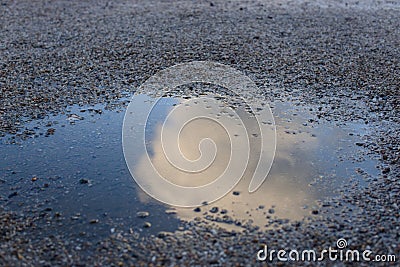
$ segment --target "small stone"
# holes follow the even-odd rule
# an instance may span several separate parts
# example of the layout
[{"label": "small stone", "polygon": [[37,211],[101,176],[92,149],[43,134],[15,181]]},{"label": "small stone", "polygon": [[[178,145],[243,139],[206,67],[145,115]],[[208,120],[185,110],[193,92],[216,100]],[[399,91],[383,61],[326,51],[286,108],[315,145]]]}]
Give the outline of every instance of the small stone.
[{"label": "small stone", "polygon": [[145,222],[143,225],[144,228],[150,228],[152,226],[150,222]]},{"label": "small stone", "polygon": [[56,130],[57,129],[52,128],[48,128],[50,129],[47,129],[46,134],[47,136],[51,135],[55,135],[54,134]]},{"label": "small stone", "polygon": [[219,211],[218,207],[214,207],[210,209],[210,212],[213,213],[217,213]]},{"label": "small stone", "polygon": [[272,208],[271,208],[267,211],[271,214],[274,214],[275,212],[276,211]]},{"label": "small stone", "polygon": [[78,120],[83,120],[84,118],[80,116],[75,114],[72,114],[68,116],[67,120],[71,122]]},{"label": "small stone", "polygon": [[316,215],[320,212],[317,210],[312,210],[312,214],[315,215]]},{"label": "small stone", "polygon": [[164,231],[160,231],[157,235],[157,237],[162,238],[172,235],[172,233]]},{"label": "small stone", "polygon": [[38,180],[39,179],[35,176],[34,178],[33,176],[31,180],[34,182]]},{"label": "small stone", "polygon": [[90,219],[90,224],[95,224],[99,222],[99,220],[97,219],[92,219],[91,221]]},{"label": "small stone", "polygon": [[212,259],[207,262],[211,265],[215,265],[219,264],[219,263],[218,259]]},{"label": "small stone", "polygon": [[145,218],[149,216],[150,215],[149,212],[144,211],[140,211],[138,212],[137,213],[137,217],[141,218]]},{"label": "small stone", "polygon": [[201,212],[201,208],[200,207],[196,207],[194,210],[194,212]]},{"label": "small stone", "polygon": [[172,209],[168,210],[166,210],[165,213],[168,214],[175,214],[178,212],[176,210]]},{"label": "small stone", "polygon": [[237,191],[233,191],[233,195],[238,196],[240,195],[240,192]]},{"label": "small stone", "polygon": [[23,260],[24,258],[18,250],[17,255],[17,256],[19,260]]},{"label": "small stone", "polygon": [[18,192],[14,192],[12,193],[7,197],[10,198],[14,197],[18,195]]},{"label": "small stone", "polygon": [[90,182],[88,181],[90,180],[83,178],[79,180],[79,183],[82,184],[87,184]]}]

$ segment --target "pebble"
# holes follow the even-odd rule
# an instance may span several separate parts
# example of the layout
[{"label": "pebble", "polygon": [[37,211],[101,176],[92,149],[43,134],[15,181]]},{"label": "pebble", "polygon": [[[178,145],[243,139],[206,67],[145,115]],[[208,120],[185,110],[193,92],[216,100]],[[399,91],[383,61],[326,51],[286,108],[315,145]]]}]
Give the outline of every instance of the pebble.
[{"label": "pebble", "polygon": [[390,172],[390,167],[386,167],[382,169],[382,174],[386,174]]},{"label": "pebble", "polygon": [[160,231],[159,233],[158,231],[157,237],[161,238],[165,238],[165,237],[173,235],[173,233],[164,231]]},{"label": "pebble", "polygon": [[79,183],[82,184],[87,184],[90,182],[88,181],[90,180],[83,178],[79,180]]},{"label": "pebble", "polygon": [[83,120],[84,118],[76,114],[72,114],[68,115],[68,116],[67,120],[72,121]]},{"label": "pebble", "polygon": [[217,213],[219,211],[218,207],[212,207],[210,210],[211,213]]},{"label": "pebble", "polygon": [[54,134],[56,130],[53,128],[49,128],[48,130],[47,128],[46,134],[47,136],[51,135],[55,135]]},{"label": "pebble", "polygon": [[268,213],[273,214],[275,213],[275,210],[273,208],[269,208],[271,209],[268,209]]},{"label": "pebble", "polygon": [[171,210],[166,210],[165,213],[168,214],[177,214],[177,211],[173,209],[169,209]]},{"label": "pebble", "polygon": [[140,211],[136,213],[137,217],[141,218],[145,218],[149,216],[151,214],[148,212],[144,211]]},{"label": "pebble", "polygon": [[12,198],[18,195],[18,191],[17,193],[16,191],[8,195],[8,198]]}]

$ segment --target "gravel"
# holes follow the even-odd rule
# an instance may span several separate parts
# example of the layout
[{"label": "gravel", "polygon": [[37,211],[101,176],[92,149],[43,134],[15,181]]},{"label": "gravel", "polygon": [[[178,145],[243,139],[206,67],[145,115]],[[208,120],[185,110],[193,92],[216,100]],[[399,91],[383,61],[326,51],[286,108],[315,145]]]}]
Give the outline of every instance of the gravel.
[{"label": "gravel", "polygon": [[[234,222],[244,231],[226,231],[205,220],[183,221],[176,232],[147,237],[134,230],[120,230],[114,228],[107,237],[90,238],[87,233],[78,232],[72,236],[54,229],[72,221],[53,211],[32,211],[28,213],[5,209],[0,205],[0,266],[43,266],[66,265],[72,266],[173,265],[233,265],[253,266],[257,264],[256,252],[265,244],[272,248],[313,248],[319,251],[335,245],[338,238],[345,238],[351,249],[370,249],[375,254],[393,254],[400,258],[400,170],[399,166],[400,150],[399,134],[400,86],[400,5],[394,1],[287,1],[196,1],[10,1],[0,0],[0,135],[23,139],[33,137],[36,130],[25,128],[26,122],[62,112],[69,106],[101,103],[111,108],[157,71],[177,63],[198,60],[218,61],[241,70],[253,79],[261,90],[255,94],[268,100],[288,101],[300,105],[313,104],[319,107],[312,111],[316,123],[320,120],[339,122],[361,121],[374,126],[375,132],[364,136],[362,146],[372,154],[380,156],[381,175],[375,177],[364,189],[345,188],[340,196],[313,211],[314,215],[302,221],[270,221],[280,227],[260,229],[249,223]],[[85,222],[95,231],[101,220],[93,219]],[[18,193],[12,191],[0,199],[16,197]],[[70,120],[80,120],[81,116],[72,114]],[[48,135],[58,134],[49,128]],[[215,207],[215,213],[225,207]],[[151,227],[151,223],[145,222],[144,227]]]}]

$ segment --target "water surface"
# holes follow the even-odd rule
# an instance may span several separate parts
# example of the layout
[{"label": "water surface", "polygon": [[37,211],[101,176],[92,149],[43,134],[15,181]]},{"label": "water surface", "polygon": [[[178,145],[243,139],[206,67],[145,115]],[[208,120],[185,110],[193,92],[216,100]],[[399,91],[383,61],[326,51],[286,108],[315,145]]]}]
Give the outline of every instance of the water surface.
[{"label": "water surface", "polygon": [[[72,221],[70,225],[64,225],[65,231],[76,231],[77,225],[88,225],[107,232],[113,229],[116,221],[123,228],[131,228],[141,232],[154,233],[162,230],[171,231],[178,227],[179,219],[189,220],[197,218],[231,229],[250,221],[259,227],[269,226],[272,219],[300,220],[313,215],[312,211],[317,209],[325,199],[339,195],[341,190],[348,186],[366,186],[368,177],[377,175],[376,160],[370,158],[362,147],[355,144],[370,130],[368,126],[358,122],[338,125],[322,121],[314,122],[308,108],[288,103],[274,102],[272,106],[277,132],[277,149],[272,168],[267,179],[255,193],[249,193],[247,189],[251,178],[251,172],[256,163],[250,156],[249,168],[237,186],[223,198],[197,210],[182,208],[175,209],[177,214],[164,211],[174,209],[151,198],[141,190],[132,178],[124,160],[121,137],[125,107],[114,110],[105,110],[103,106],[87,107],[71,106],[66,113],[30,123],[27,127],[40,127],[35,131],[46,133],[51,128],[50,134],[28,139],[15,144],[1,144],[2,158],[0,165],[0,193],[2,205],[8,209],[26,212],[37,208],[59,213]],[[175,183],[191,186],[209,183],[227,164],[229,156],[229,145],[225,130],[214,123],[200,120],[182,130],[181,149],[189,159],[199,158],[198,141],[209,135],[220,149],[213,166],[193,175],[172,169],[163,155],[159,140],[161,126],[169,111],[183,100],[179,98],[166,98],[152,112],[146,126],[146,147],[153,163]],[[142,106],[137,106],[138,111],[154,104],[154,97],[140,95]],[[139,175],[146,175],[146,171],[140,169],[141,160],[145,155],[137,154]],[[140,210],[150,212],[150,217],[140,219],[137,215]],[[258,136],[250,136],[250,142],[256,145]],[[152,223],[149,228],[142,227],[146,221]],[[99,222],[92,225],[95,220]]]}]

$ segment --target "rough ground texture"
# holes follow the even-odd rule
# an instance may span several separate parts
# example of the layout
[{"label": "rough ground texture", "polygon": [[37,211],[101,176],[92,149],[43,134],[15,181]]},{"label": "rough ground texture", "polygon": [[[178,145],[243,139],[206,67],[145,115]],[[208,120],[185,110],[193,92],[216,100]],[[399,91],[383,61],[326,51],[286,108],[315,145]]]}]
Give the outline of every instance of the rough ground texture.
[{"label": "rough ground texture", "polygon": [[399,137],[400,87],[400,5],[395,1],[368,2],[344,1],[248,1],[9,1],[0,0],[0,133],[25,135],[24,122],[62,111],[67,106],[73,104],[111,103],[122,97],[125,92],[133,92],[137,86],[159,70],[178,63],[199,60],[217,61],[239,69],[251,77],[260,88],[259,94],[270,100],[277,99],[316,104],[320,107],[314,112],[317,119],[334,120],[360,120],[377,126],[376,134],[365,137],[365,146],[373,152],[381,155],[381,174],[365,189],[347,192],[329,206],[340,206],[344,203],[353,204],[357,212],[345,210],[331,219],[316,219],[311,222],[294,222],[279,230],[258,231],[250,228],[244,234],[232,234],[194,222],[183,225],[182,231],[166,237],[142,238],[130,233],[118,233],[93,244],[82,238],[73,239],[60,235],[47,236],[43,241],[34,238],[42,229],[58,225],[46,215],[24,216],[17,213],[0,212],[0,265],[98,265],[151,264],[158,265],[255,265],[256,253],[262,243],[277,248],[307,248],[324,249],[334,245],[338,238],[346,237],[352,249],[371,249],[374,253],[393,254],[400,260],[400,189],[399,172],[400,144]]}]

